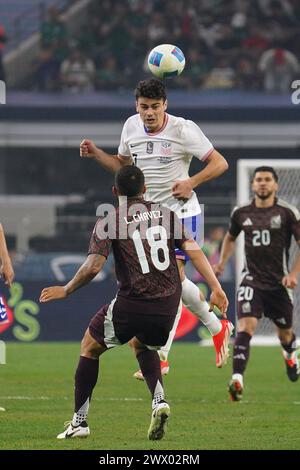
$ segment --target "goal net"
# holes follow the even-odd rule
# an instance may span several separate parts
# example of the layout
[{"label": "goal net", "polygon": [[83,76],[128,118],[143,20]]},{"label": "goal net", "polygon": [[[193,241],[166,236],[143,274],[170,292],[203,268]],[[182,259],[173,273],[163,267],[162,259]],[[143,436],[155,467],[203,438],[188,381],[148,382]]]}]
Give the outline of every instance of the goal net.
[{"label": "goal net", "polygon": [[[238,160],[237,173],[237,205],[242,205],[247,203],[252,197],[251,186],[251,180],[254,169],[259,166],[265,165],[274,167],[279,177],[279,187],[278,196],[284,200],[300,209],[300,161],[296,160],[284,159],[261,160],[255,159]],[[257,344],[278,344],[278,340],[275,334],[275,329],[273,323],[268,319],[262,318],[259,323],[255,336],[252,341]],[[236,256],[236,286],[240,282],[244,259],[244,241],[242,236],[239,235]],[[296,336],[300,338],[300,285],[294,291],[294,327]],[[291,266],[299,249],[293,238],[290,250],[290,266]]]}]

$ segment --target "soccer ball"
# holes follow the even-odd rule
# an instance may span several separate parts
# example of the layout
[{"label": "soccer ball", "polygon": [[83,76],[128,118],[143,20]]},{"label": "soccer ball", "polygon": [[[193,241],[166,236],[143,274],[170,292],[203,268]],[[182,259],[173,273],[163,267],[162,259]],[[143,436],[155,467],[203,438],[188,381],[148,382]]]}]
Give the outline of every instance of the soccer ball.
[{"label": "soccer ball", "polygon": [[161,44],[152,49],[148,57],[148,66],[151,72],[156,76],[160,78],[170,78],[181,74],[185,66],[185,58],[183,52],[179,48],[174,45],[168,44]]}]

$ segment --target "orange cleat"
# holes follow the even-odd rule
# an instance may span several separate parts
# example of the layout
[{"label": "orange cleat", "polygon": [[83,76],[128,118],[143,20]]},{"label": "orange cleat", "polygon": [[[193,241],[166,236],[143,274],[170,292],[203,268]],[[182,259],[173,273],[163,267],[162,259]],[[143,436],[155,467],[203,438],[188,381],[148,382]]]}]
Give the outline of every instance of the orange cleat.
[{"label": "orange cleat", "polygon": [[225,365],[229,356],[229,343],[230,337],[234,329],[233,324],[228,320],[225,319],[221,320],[222,328],[220,332],[212,337],[213,339],[214,345],[216,352],[216,367],[220,368]]}]

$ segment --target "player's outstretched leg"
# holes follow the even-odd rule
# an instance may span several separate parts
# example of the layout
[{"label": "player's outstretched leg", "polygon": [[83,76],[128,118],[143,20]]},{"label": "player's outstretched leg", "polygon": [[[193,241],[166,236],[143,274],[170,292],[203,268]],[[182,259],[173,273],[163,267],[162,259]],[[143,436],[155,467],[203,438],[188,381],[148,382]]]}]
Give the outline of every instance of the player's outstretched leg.
[{"label": "player's outstretched leg", "polygon": [[162,439],[166,431],[166,427],[170,413],[170,408],[165,399],[160,364],[160,360],[157,352],[151,350],[145,349],[137,351],[137,358],[139,362],[144,379],[146,382],[152,397],[152,413],[150,426],[148,430],[148,438],[151,440],[158,440]]},{"label": "player's outstretched leg", "polygon": [[226,364],[229,354],[229,341],[234,328],[232,324],[229,320],[219,320],[217,316],[212,312],[209,311],[209,304],[205,301],[201,300],[199,289],[193,282],[186,278],[182,283],[182,300],[186,307],[199,318],[208,329],[212,335],[216,354],[216,366],[219,368]]},{"label": "player's outstretched leg", "polygon": [[228,385],[228,390],[231,401],[241,401],[244,387],[243,381],[243,377],[249,357],[250,349],[250,345],[251,335],[244,331],[237,333],[235,341],[233,353],[233,374],[231,379]]},{"label": "player's outstretched leg", "polygon": [[298,380],[300,373],[300,367],[297,348],[296,347],[296,338],[294,333],[292,333],[292,338],[287,343],[283,339],[286,333],[281,330],[283,338],[280,337],[281,335],[279,334],[279,338],[281,339],[281,343],[283,356],[285,361],[287,375],[290,381],[295,382]]}]

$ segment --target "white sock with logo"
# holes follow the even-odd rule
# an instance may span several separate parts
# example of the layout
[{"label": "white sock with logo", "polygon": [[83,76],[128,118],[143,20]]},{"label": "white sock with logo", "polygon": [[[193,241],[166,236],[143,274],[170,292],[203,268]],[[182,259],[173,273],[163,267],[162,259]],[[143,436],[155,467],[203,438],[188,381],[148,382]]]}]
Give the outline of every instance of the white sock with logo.
[{"label": "white sock with logo", "polygon": [[159,402],[164,401],[164,390],[161,383],[158,381],[154,392],[154,396],[152,402],[152,409],[155,409]]},{"label": "white sock with logo", "polygon": [[209,311],[209,306],[207,302],[201,300],[200,296],[200,292],[197,286],[193,282],[186,278],[182,283],[182,299],[185,306],[193,313],[198,317],[207,328],[211,334],[213,336],[219,333],[222,329],[222,325],[219,319],[214,313]]},{"label": "white sock with logo", "polygon": [[71,424],[75,427],[79,426],[82,422],[86,420],[88,414],[89,406],[89,399],[88,397],[86,401],[78,411],[74,413]]}]

